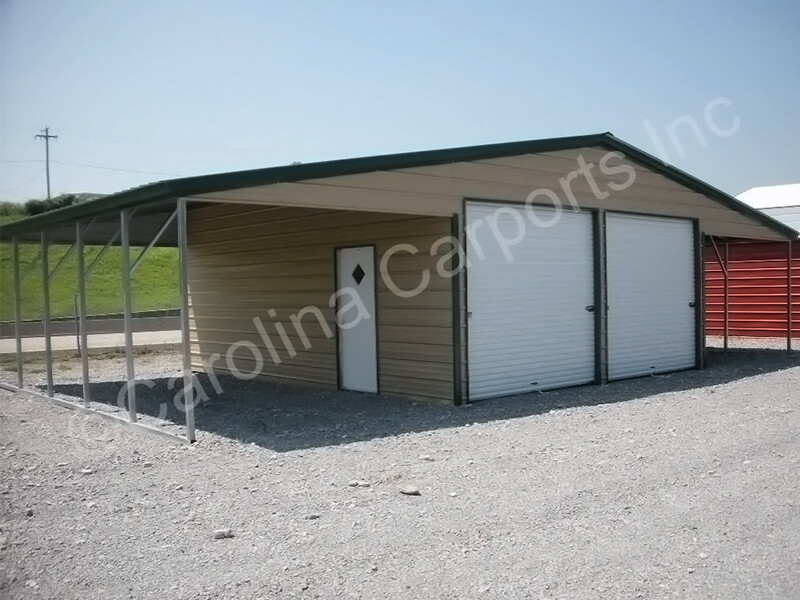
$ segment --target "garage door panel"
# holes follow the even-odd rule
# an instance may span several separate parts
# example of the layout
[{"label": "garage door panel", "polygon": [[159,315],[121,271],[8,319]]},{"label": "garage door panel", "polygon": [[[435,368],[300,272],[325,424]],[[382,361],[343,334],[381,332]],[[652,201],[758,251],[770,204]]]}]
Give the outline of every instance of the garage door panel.
[{"label": "garage door panel", "polygon": [[[585,309],[594,303],[593,227],[591,213],[564,211],[559,217],[553,209],[536,209],[541,222],[554,222],[552,227],[538,227],[528,220],[524,208],[518,211],[525,221],[525,238],[518,238],[520,221],[508,215],[509,206],[495,204],[468,202],[466,210],[468,237],[467,251],[469,262],[467,277],[469,319],[468,323],[470,398],[474,399],[555,388],[591,382],[595,380],[594,315]],[[489,226],[490,221],[500,233],[500,241]],[[504,247],[501,239],[517,241]]]},{"label": "garage door panel", "polygon": [[[471,399],[475,400],[530,392],[530,389],[521,389],[517,381],[512,376],[502,380],[495,379],[485,380],[479,378],[473,381],[470,374],[470,389]],[[584,371],[583,367],[573,370],[561,370],[557,376],[551,376],[544,384],[540,383],[536,388],[539,392],[592,382],[583,378]]]},{"label": "garage door panel", "polygon": [[[488,359],[485,364],[492,367],[492,374],[502,374],[507,375],[512,372],[523,368],[530,363],[529,359],[525,361],[521,360],[514,361],[504,360],[494,360]],[[537,362],[537,366],[544,367],[554,367],[563,368],[564,372],[578,369],[583,369],[584,365],[583,361],[574,361],[565,363],[557,357],[547,359],[543,359]]]},{"label": "garage door panel", "polygon": [[[493,344],[487,344],[479,349],[471,349],[471,357],[484,359],[488,361],[492,359],[505,362],[514,361],[515,359],[507,355],[503,355],[502,350],[507,346],[498,342]],[[569,350],[574,348],[576,343],[582,343],[586,340],[582,338],[568,338],[554,342],[548,340],[547,347],[549,351],[564,350]],[[517,343],[522,343],[526,342],[531,338],[528,336],[520,336],[510,339]],[[562,356],[558,356],[557,360],[562,363],[569,360]],[[518,360],[527,361],[528,357],[524,356]],[[561,332],[553,332],[552,336],[556,336]]]},{"label": "garage door panel", "polygon": [[691,368],[696,364],[695,345],[696,322],[695,309],[695,251],[693,223],[688,220],[608,213],[606,226],[607,254],[609,364],[609,378],[617,379]]}]

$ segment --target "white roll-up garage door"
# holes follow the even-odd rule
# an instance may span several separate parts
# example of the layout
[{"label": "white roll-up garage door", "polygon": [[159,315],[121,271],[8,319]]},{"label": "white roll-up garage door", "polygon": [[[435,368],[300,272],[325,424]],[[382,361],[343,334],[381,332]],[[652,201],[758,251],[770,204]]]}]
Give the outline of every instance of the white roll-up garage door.
[{"label": "white roll-up garage door", "polygon": [[606,229],[607,250],[609,378],[616,379],[671,371],[694,367],[696,363],[695,250],[693,222],[686,220],[608,213]]},{"label": "white roll-up garage door", "polygon": [[468,202],[466,208],[468,270],[467,274],[469,390],[470,400],[588,383],[595,380],[595,334],[593,236],[592,216],[588,213],[543,208],[529,209],[520,205]]}]

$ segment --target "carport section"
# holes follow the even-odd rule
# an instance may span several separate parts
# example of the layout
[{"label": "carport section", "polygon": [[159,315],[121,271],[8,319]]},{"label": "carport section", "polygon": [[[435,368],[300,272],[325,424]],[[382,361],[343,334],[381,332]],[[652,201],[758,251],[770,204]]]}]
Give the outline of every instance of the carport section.
[{"label": "carport section", "polygon": [[[112,213],[92,211],[82,207],[72,211],[74,218],[58,219],[60,211],[41,216],[42,225],[11,236],[14,280],[17,387],[2,384],[6,387],[41,395],[36,389],[26,388],[21,333],[21,283],[40,266],[43,286],[43,325],[45,345],[46,397],[57,404],[71,409],[97,414],[106,419],[173,439],[181,439],[171,434],[138,422],[135,385],[135,352],[133,344],[131,277],[149,251],[156,245],[178,247],[183,304],[181,308],[182,324],[188,322],[188,308],[186,283],[187,245],[187,204],[185,200],[130,207]],[[121,284],[123,292],[125,353],[128,419],[91,408],[91,382],[88,351],[86,282],[96,265],[112,245],[121,247]],[[79,329],[83,403],[79,404],[55,397],[53,375],[53,360],[50,321],[50,282],[74,251],[76,255]],[[39,250],[34,260],[23,273],[20,269],[19,248],[21,243],[30,243],[38,240]],[[185,397],[192,397],[193,381],[188,353],[188,329],[184,328],[184,383]],[[194,402],[185,402],[186,428],[186,441],[195,441]],[[52,269],[49,264],[49,248],[52,243],[71,244]],[[85,260],[86,245],[103,246],[87,266]],[[131,257],[131,245],[144,247],[138,256]],[[31,222],[35,225],[37,219],[32,217]]]},{"label": "carport section", "polygon": [[800,311],[800,242],[761,242],[731,238],[718,238],[708,235],[705,249],[707,334],[723,335],[723,348],[728,351],[731,336],[761,337],[785,337],[787,351],[792,352],[793,338],[800,337]]},{"label": "carport section", "polygon": [[[76,225],[106,214],[114,225],[100,243],[107,243],[119,223],[122,248],[135,244],[168,243],[173,225],[166,220],[177,209],[174,243],[180,250],[184,385],[194,393],[192,370],[207,371],[216,354],[217,368],[254,377],[392,394],[457,405],[475,399],[703,365],[702,235],[788,241],[798,237],[794,230],[608,134],[601,134],[302,164],[165,181],[18,222],[2,229],[10,237],[54,240],[62,227],[68,244],[74,240]],[[525,215],[532,196],[546,210],[563,211],[562,225],[573,224],[573,230],[559,229],[541,246],[546,227],[534,227],[524,236],[527,260],[545,280],[558,281],[562,273],[553,263],[535,264],[540,252],[571,243],[580,262],[562,265],[581,293],[573,295],[564,281],[559,297],[543,298],[549,287],[539,284],[517,295],[516,280],[531,277],[524,264],[492,284],[488,276],[500,273],[504,251],[495,247],[496,269],[470,265],[470,206],[482,204]],[[376,309],[358,335],[341,335],[341,287],[363,290]],[[482,374],[479,359],[485,345],[478,324],[496,300],[514,297],[518,318],[502,325],[484,319],[482,332],[490,340],[506,334],[499,357],[486,354]],[[579,317],[585,321],[572,338],[559,339],[561,329],[523,328],[524,319],[545,320],[544,312],[566,326]],[[679,340],[664,353],[651,339],[633,339],[642,327],[670,335],[680,309]],[[579,338],[585,352],[569,373],[553,356]],[[139,217],[160,215],[140,238],[133,234]],[[633,364],[629,359],[639,348],[649,352],[646,364]],[[513,386],[502,387],[509,369],[520,369]],[[660,271],[680,285],[644,278]],[[129,383],[133,378],[132,351],[125,357]],[[626,294],[643,286],[649,289],[629,302]],[[541,368],[529,370],[533,351]],[[488,211],[491,224],[498,226],[497,212]],[[647,312],[663,299],[663,312]],[[127,279],[136,260],[122,267]],[[187,439],[195,437],[187,415]],[[682,247],[671,257],[671,243]],[[656,249],[649,238],[661,236]],[[476,293],[484,293],[482,308]]]}]

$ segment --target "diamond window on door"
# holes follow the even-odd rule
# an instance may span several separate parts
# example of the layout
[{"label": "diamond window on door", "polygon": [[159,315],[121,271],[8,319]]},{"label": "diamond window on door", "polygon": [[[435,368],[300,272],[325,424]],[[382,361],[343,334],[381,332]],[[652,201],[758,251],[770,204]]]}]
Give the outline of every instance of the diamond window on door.
[{"label": "diamond window on door", "polygon": [[360,265],[361,264],[357,264],[356,267],[352,273],[352,275],[358,286],[364,278],[366,274]]}]

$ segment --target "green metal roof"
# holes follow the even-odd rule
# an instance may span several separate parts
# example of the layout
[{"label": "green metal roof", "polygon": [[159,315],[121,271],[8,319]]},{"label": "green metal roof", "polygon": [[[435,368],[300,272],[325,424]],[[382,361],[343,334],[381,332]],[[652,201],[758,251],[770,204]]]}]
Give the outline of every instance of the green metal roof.
[{"label": "green metal roof", "polygon": [[607,133],[513,142],[345,159],[206,175],[161,181],[107,196],[81,204],[59,209],[8,224],[0,228],[0,239],[125,208],[147,205],[169,199],[258,186],[380,171],[384,171],[564,150],[574,150],[587,147],[599,147],[621,152],[628,158],[692,190],[702,194],[792,240],[798,238],[798,232],[737,200],[724,192]]}]

